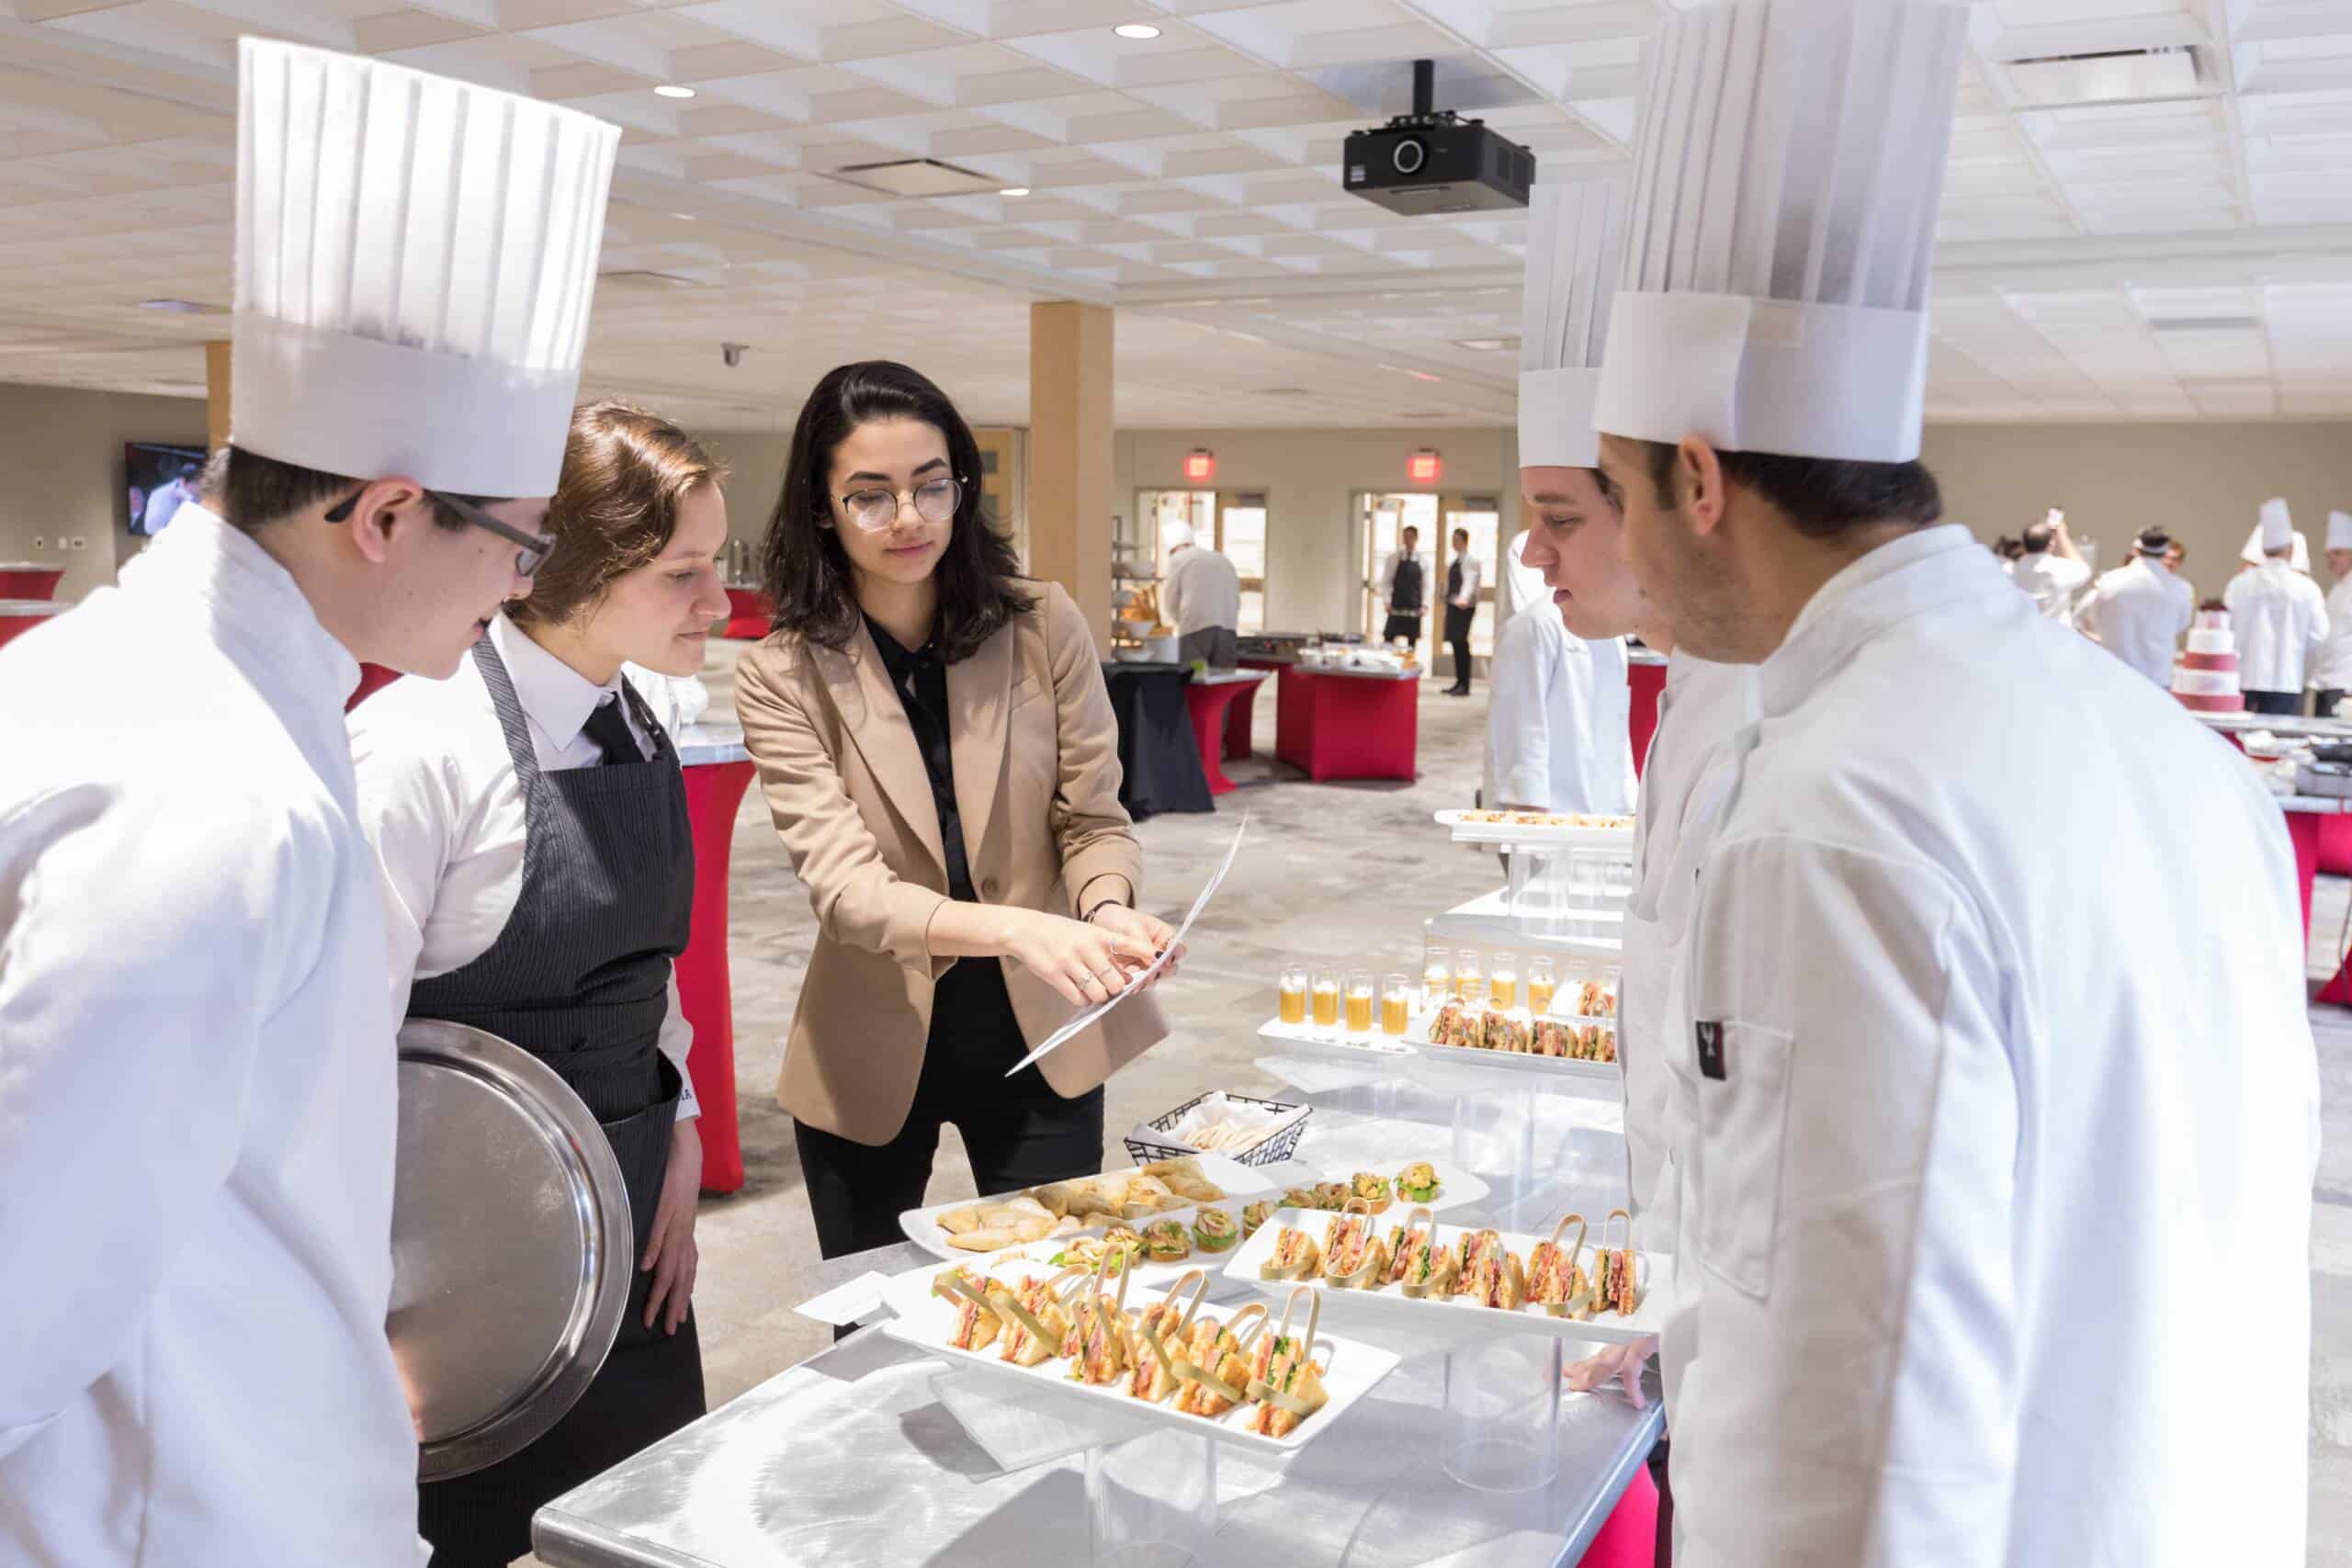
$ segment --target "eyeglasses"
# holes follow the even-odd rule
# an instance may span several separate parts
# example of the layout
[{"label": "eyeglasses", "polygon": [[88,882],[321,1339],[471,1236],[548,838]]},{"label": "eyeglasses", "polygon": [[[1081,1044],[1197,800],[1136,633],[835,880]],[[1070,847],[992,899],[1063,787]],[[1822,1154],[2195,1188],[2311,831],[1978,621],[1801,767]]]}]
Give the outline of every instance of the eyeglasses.
[{"label": "eyeglasses", "polygon": [[[557,546],[555,536],[533,533],[509,525],[476,504],[447,493],[427,491],[422,493],[429,500],[449,510],[469,525],[519,546],[516,562],[517,575],[533,576]],[[364,489],[323,514],[326,521],[338,525],[348,520]]]},{"label": "eyeglasses", "polygon": [[893,525],[898,518],[902,501],[910,500],[918,514],[924,522],[938,525],[953,521],[960,502],[962,481],[955,478],[940,478],[925,481],[909,492],[894,492],[882,488],[861,490],[837,498],[842,509],[859,528],[870,532],[884,532]]}]

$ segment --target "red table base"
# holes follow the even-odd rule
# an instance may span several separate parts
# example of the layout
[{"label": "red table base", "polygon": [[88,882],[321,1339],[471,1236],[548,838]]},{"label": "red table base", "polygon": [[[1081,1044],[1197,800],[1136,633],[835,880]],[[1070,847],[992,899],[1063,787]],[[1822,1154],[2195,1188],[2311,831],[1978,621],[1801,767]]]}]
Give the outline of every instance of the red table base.
[{"label": "red table base", "polygon": [[[1263,682],[1256,682],[1240,689],[1228,712],[1225,732],[1224,761],[1249,760],[1253,752],[1254,698]],[[1238,661],[1238,668],[1278,672],[1285,667],[1274,661],[1243,659]]]},{"label": "red table base", "polygon": [[0,613],[0,646],[4,646],[54,617],[47,615],[21,615]]},{"label": "red table base", "polygon": [[743,1186],[744,1173],[739,1131],[729,952],[729,886],[732,830],[738,808],[753,773],[753,764],[747,761],[689,766],[683,770],[695,857],[695,886],[690,941],[675,965],[683,1012],[695,1030],[687,1066],[701,1110],[700,1134],[704,1161],[702,1187],[705,1191],[729,1194]]},{"label": "red table base", "polygon": [[1637,778],[1645,767],[1647,755],[1657,727],[1659,705],[1667,673],[1664,664],[1630,663],[1628,676],[1630,696],[1628,720],[1632,754]]},{"label": "red table base", "polygon": [[[1195,680],[1185,686],[1186,701],[1206,784],[1212,796],[1227,794],[1238,787],[1220,768],[1221,737],[1229,743],[1231,716],[1238,703],[1255,692],[1257,682],[1219,682],[1204,684]],[[1243,755],[1248,753],[1245,724]],[[1248,708],[1238,708],[1246,719]]]},{"label": "red table base", "polygon": [[752,640],[758,640],[766,637],[771,630],[774,610],[773,600],[761,590],[726,588],[730,608],[730,618],[718,633],[722,637]]},{"label": "red table base", "polygon": [[1653,1568],[1656,1562],[1658,1494],[1646,1466],[1637,1471],[1598,1535],[1579,1561],[1579,1568]]},{"label": "red table base", "polygon": [[35,568],[0,568],[0,600],[48,601],[51,599],[63,574],[62,569]]},{"label": "red table base", "polygon": [[1412,779],[1416,778],[1419,679],[1386,679],[1310,672],[1293,667],[1282,671],[1277,697],[1277,757],[1306,773],[1314,782],[1361,779]]}]

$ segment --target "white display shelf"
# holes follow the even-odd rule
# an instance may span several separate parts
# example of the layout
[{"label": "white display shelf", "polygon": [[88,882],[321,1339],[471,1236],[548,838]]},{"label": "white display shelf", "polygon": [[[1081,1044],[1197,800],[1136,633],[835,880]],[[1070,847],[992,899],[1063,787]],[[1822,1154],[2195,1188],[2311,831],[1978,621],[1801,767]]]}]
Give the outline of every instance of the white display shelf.
[{"label": "white display shelf", "polygon": [[1564,953],[1621,961],[1624,944],[1621,934],[1625,918],[1623,911],[1579,909],[1560,918],[1574,923],[1568,928],[1587,934],[1563,935],[1538,934],[1529,930],[1526,918],[1510,913],[1507,890],[1498,888],[1425,920],[1426,936],[1434,941],[1503,947],[1523,952]]}]

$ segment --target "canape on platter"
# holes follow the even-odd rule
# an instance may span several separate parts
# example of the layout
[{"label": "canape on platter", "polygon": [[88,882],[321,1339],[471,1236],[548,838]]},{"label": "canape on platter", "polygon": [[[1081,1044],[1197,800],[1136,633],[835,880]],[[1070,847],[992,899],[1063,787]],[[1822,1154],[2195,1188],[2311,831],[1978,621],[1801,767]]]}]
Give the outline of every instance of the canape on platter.
[{"label": "canape on platter", "polygon": [[1225,1325],[1205,1318],[1193,1324],[1176,1366],[1181,1387],[1175,1407],[1182,1413],[1217,1418],[1247,1401],[1250,1368],[1250,1358],[1257,1337],[1271,1327],[1269,1309],[1261,1303],[1245,1304]]},{"label": "canape on platter", "polygon": [[1463,1235],[1457,1248],[1457,1277],[1454,1288],[1456,1297],[1467,1297],[1476,1304],[1509,1311],[1517,1309],[1525,1298],[1525,1274],[1518,1258],[1505,1246],[1498,1232],[1487,1229]]},{"label": "canape on platter", "polygon": [[[1178,1357],[1206,1292],[1206,1272],[1194,1268],[1184,1272],[1158,1303],[1147,1308],[1135,1319],[1129,1352],[1131,1370],[1127,1390],[1132,1396],[1157,1404],[1179,1391],[1182,1382]],[[1182,1300],[1189,1290],[1189,1303]]]},{"label": "canape on platter", "polygon": [[[1580,1263],[1588,1227],[1580,1213],[1568,1213],[1558,1222],[1549,1238],[1536,1245],[1527,1265],[1527,1295],[1553,1317],[1566,1318],[1579,1313],[1591,1295],[1591,1280]],[[1575,1227],[1575,1239],[1564,1247],[1561,1238],[1572,1224]]]},{"label": "canape on platter", "polygon": [[[1313,1359],[1320,1306],[1320,1292],[1304,1284],[1291,1292],[1281,1324],[1272,1334],[1261,1337],[1252,1359],[1247,1395],[1257,1403],[1249,1419],[1250,1431],[1273,1439],[1286,1437],[1329,1402],[1322,1380],[1329,1363],[1329,1347],[1325,1347],[1325,1361],[1319,1368]],[[1294,1334],[1292,1323],[1303,1296],[1307,1303],[1307,1319],[1303,1334]]]},{"label": "canape on platter", "polygon": [[1433,1217],[1426,1207],[1415,1207],[1391,1235],[1392,1256],[1386,1281],[1400,1286],[1403,1294],[1415,1300],[1442,1299],[1449,1294],[1455,1276],[1454,1252],[1437,1242]]}]

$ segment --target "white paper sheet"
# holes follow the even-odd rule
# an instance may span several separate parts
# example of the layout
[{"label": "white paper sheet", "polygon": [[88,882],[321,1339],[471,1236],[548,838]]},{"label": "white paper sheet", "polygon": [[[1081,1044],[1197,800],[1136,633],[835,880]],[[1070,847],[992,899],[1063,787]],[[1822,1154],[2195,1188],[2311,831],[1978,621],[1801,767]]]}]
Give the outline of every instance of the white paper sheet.
[{"label": "white paper sheet", "polygon": [[845,1326],[873,1314],[883,1305],[883,1292],[889,1283],[889,1277],[871,1269],[850,1281],[799,1304],[797,1313],[835,1327]]},{"label": "white paper sheet", "polygon": [[1138,992],[1164,971],[1228,873],[1246,835],[1250,818],[1245,816],[1224,859],[1191,907],[1167,950],[1118,993],[1102,1003],[1082,1009],[1007,1072],[1008,1078],[1035,1063]]}]

